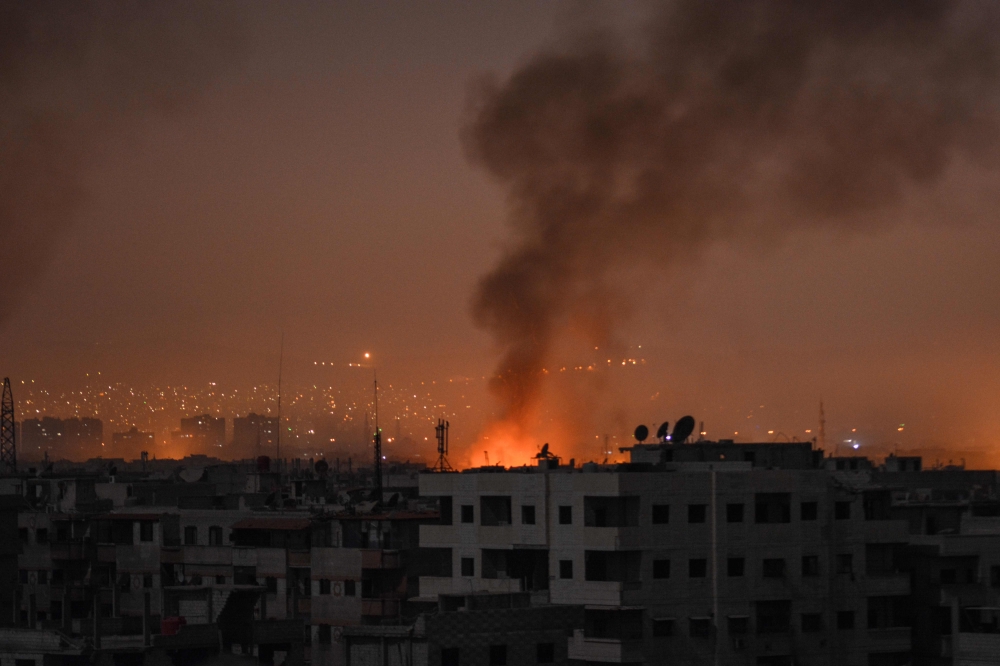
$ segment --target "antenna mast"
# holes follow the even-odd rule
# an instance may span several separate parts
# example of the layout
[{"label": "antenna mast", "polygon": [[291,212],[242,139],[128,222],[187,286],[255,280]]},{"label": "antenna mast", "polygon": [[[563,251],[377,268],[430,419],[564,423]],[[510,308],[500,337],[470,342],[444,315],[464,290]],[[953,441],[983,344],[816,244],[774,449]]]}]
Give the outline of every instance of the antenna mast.
[{"label": "antenna mast", "polygon": [[819,409],[819,445],[821,449],[826,450],[826,436],[825,425],[826,423],[823,402],[821,398]]},{"label": "antenna mast", "polygon": [[281,338],[279,357],[278,391],[277,398],[277,413],[278,425],[276,439],[276,461],[275,459],[276,468],[280,470],[280,443],[282,426],[281,415],[281,403],[282,393],[281,388],[282,380],[283,358],[283,342],[284,336],[282,331]]},{"label": "antenna mast", "polygon": [[448,451],[449,431],[450,423],[442,418],[438,418],[438,424],[435,429],[437,441],[438,460],[436,464],[432,467],[432,471],[443,472],[450,471],[454,471],[446,457]]},{"label": "antenna mast", "polygon": [[382,461],[381,432],[379,427],[378,414],[378,394],[377,373],[373,370],[374,380],[374,403],[375,431],[373,439],[374,445],[374,493],[376,502],[381,503],[383,490],[382,479]]},{"label": "antenna mast", "polygon": [[7,474],[16,474],[17,469],[15,432],[14,425],[14,406],[9,378],[4,378],[3,382],[2,397],[0,401],[0,473]]}]

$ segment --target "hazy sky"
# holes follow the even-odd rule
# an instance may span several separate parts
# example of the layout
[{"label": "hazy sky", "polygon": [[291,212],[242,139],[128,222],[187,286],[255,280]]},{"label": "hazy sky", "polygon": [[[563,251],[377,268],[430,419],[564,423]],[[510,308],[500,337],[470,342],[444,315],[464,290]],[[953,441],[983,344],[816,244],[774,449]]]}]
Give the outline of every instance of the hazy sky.
[{"label": "hazy sky", "polygon": [[[559,3],[297,3],[241,5],[234,20],[245,43],[237,62],[209,78],[206,91],[168,113],[135,114],[101,136],[101,148],[83,163],[86,198],[52,247],[50,259],[0,330],[0,361],[4,374],[57,387],[78,387],[87,372],[134,384],[224,382],[235,387],[274,381],[280,335],[285,335],[286,382],[311,383],[336,380],[311,365],[316,359],[346,364],[370,351],[387,381],[488,376],[499,357],[488,336],[473,326],[469,307],[479,278],[495,265],[509,236],[504,191],[464,155],[460,138],[469,86],[485,72],[502,78],[574,22],[606,20],[590,7]],[[1000,232],[996,176],[958,163],[934,190],[914,192],[875,232],[801,231],[782,239],[737,238],[712,247],[705,256],[663,274],[643,268],[621,278],[634,301],[615,356],[645,360],[629,370],[606,371],[598,382],[569,373],[551,380],[564,388],[549,408],[588,420],[590,431],[627,435],[635,425],[693,414],[717,437],[761,427],[801,437],[816,426],[819,399],[824,399],[831,433],[858,428],[870,444],[899,441],[905,448],[945,442],[964,450],[994,446],[1000,432],[998,350],[1000,332]],[[482,385],[475,412],[462,427],[467,441],[493,408]],[[626,3],[614,19],[630,25],[644,10]],[[599,349],[579,365],[605,356]]]}]

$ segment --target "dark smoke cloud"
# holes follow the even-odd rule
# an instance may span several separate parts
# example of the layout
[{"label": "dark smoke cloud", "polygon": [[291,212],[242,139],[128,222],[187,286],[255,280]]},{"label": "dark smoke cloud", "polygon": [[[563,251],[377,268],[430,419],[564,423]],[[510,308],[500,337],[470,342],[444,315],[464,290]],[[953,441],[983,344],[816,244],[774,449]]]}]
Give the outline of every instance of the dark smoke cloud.
[{"label": "dark smoke cloud", "polygon": [[238,64],[242,50],[241,32],[233,21],[234,11],[225,18],[214,5],[186,3],[130,2],[66,2],[37,0],[0,2],[0,248],[0,323],[4,322],[49,259],[52,244],[62,229],[72,223],[86,197],[85,171],[100,154],[101,145],[130,121],[154,113],[173,113],[186,107],[221,70]]},{"label": "dark smoke cloud", "polygon": [[485,82],[474,98],[463,138],[470,157],[485,167],[508,190],[517,242],[480,284],[472,307],[477,323],[491,332],[504,352],[493,385],[509,421],[524,421],[537,399],[547,359],[570,322],[592,320],[597,338],[615,326],[599,316],[606,306],[611,274],[629,264],[672,266],[714,240],[775,234],[802,225],[859,225],[865,214],[897,204],[911,188],[934,184],[955,158],[993,161],[998,143],[998,51],[1000,47],[1000,3],[933,0],[814,0],[726,1],[684,0],[669,4],[652,24],[641,49],[628,49],[607,34],[594,35],[538,55],[503,82]]}]

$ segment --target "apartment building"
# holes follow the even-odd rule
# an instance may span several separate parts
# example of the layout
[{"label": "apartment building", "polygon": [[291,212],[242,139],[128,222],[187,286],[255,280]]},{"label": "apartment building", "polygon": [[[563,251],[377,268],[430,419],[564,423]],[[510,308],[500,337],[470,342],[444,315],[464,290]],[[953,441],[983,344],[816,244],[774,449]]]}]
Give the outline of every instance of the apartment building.
[{"label": "apartment building", "polygon": [[[420,479],[420,495],[439,498],[441,523],[421,526],[420,545],[437,553],[451,568],[420,579],[421,595],[528,591],[552,604],[584,606],[584,623],[568,640],[568,657],[586,663],[685,664],[712,663],[805,664],[904,664],[910,660],[910,632],[907,610],[911,581],[901,568],[908,537],[907,521],[891,519],[891,493],[860,479],[809,467],[816,459],[796,447],[787,457],[801,469],[754,467],[755,461],[734,453],[729,443],[705,448],[699,461],[565,468],[543,459],[538,467],[507,470],[490,468],[450,474],[423,474]],[[692,457],[697,444],[672,447],[675,457]],[[646,445],[638,458],[648,461],[655,449]],[[767,457],[773,462],[778,445],[769,445]]]}]

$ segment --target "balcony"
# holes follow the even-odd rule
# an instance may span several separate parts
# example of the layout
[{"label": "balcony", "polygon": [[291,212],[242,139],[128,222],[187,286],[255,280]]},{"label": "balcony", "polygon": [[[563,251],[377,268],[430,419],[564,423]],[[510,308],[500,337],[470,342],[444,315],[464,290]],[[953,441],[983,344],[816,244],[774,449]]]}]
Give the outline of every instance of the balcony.
[{"label": "balcony", "polygon": [[867,633],[869,644],[872,649],[877,651],[906,650],[910,649],[911,643],[911,627],[892,627],[881,629],[869,629]]},{"label": "balcony", "polygon": [[363,598],[361,616],[380,617],[394,617],[399,616],[400,600],[392,598],[373,599]]},{"label": "balcony", "polygon": [[400,568],[400,554],[396,551],[392,551],[373,549],[366,549],[361,551],[362,565],[362,569],[396,569]]},{"label": "balcony", "polygon": [[53,542],[50,547],[50,555],[52,560],[82,560],[87,559],[87,549],[86,544],[78,542]]},{"label": "balcony", "polygon": [[869,574],[863,580],[863,589],[866,596],[905,596],[910,594],[910,579],[909,574],[903,573],[893,573],[889,574]]},{"label": "balcony", "polygon": [[611,606],[631,605],[630,600],[640,589],[640,582],[596,581],[553,580],[550,584],[550,594],[552,603],[557,604]]},{"label": "balcony", "polygon": [[421,576],[419,583],[419,588],[421,597],[433,598],[441,594],[468,594],[476,592],[495,592],[504,593],[521,591],[521,581],[517,579],[489,579],[458,577],[437,577]]},{"label": "balcony", "polygon": [[615,663],[621,664],[638,663],[643,662],[642,645],[642,640],[628,640],[597,638],[587,638],[582,630],[577,629],[568,641],[567,657],[572,660],[578,660],[586,662]]},{"label": "balcony", "polygon": [[311,554],[309,550],[297,551],[290,550],[287,555],[288,559],[288,567],[307,568],[311,567]]},{"label": "balcony", "polygon": [[116,563],[116,548],[114,544],[99,544],[97,547],[97,558],[100,563]]}]

